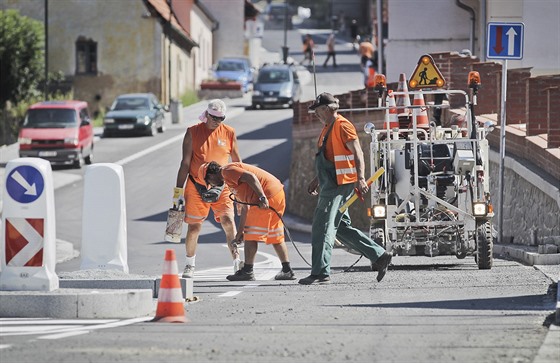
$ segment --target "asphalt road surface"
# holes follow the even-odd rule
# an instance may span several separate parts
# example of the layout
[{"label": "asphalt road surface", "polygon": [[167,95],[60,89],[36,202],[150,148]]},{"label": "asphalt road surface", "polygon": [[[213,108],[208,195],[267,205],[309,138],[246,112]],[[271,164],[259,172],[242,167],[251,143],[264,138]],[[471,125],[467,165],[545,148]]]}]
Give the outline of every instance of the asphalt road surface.
[{"label": "asphalt road surface", "polygon": [[[332,284],[316,286],[303,286],[294,281],[277,282],[272,279],[281,266],[271,246],[261,246],[255,268],[257,281],[232,283],[224,279],[233,269],[221,228],[210,218],[204,225],[197,256],[194,292],[199,301],[186,304],[189,324],[149,323],[150,317],[118,320],[0,319],[0,362],[9,362],[392,362],[541,362],[543,355],[539,351],[546,339],[556,300],[552,280],[539,269],[496,258],[492,270],[479,270],[472,258],[459,260],[454,257],[394,257],[394,264],[383,281],[378,284],[367,260],[338,249],[334,250]],[[188,109],[185,123],[168,126],[166,132],[153,137],[100,139],[96,148],[95,162],[109,162],[124,165],[128,226],[128,262],[131,274],[161,276],[164,250],[175,249],[180,270],[184,264],[184,246],[163,241],[165,220],[180,159],[180,145],[185,128],[195,122],[204,105]],[[236,128],[243,161],[264,167],[282,180],[287,180],[291,157],[313,157],[313,155],[291,155],[291,110],[248,110],[250,99],[228,100],[228,122]],[[73,244],[80,251],[82,222],[83,170],[57,169],[55,173],[57,237]],[[358,56],[341,44],[337,71],[321,69],[316,78],[321,92],[339,88],[360,89]],[[290,257],[298,278],[308,276],[311,250],[309,233],[292,231],[293,241],[288,243]],[[281,44],[282,32],[267,32],[265,44],[273,51]],[[78,271],[80,261],[78,257],[57,265],[57,272]],[[305,85],[308,98],[313,98],[314,84]],[[289,34],[295,50],[299,35],[294,31]],[[316,39],[318,57],[325,48],[324,42]],[[544,357],[558,361],[555,352]]]}]

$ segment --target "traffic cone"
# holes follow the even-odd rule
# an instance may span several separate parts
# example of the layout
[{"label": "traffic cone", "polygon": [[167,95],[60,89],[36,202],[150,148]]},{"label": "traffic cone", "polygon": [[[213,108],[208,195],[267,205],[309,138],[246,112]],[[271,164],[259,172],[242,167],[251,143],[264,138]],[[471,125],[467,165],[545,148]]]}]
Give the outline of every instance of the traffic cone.
[{"label": "traffic cone", "polygon": [[174,250],[168,249],[165,254],[163,273],[158,294],[158,302],[156,311],[156,315],[152,321],[155,322],[169,322],[186,323],[188,321],[185,315],[183,295],[178,275],[178,268]]},{"label": "traffic cone", "polygon": [[[419,107],[413,109],[413,121],[416,120],[416,125],[420,128],[429,129],[429,121],[427,113],[427,107]],[[424,98],[422,94],[418,93],[414,95],[413,106],[425,106]]]},{"label": "traffic cone", "polygon": [[393,96],[393,90],[389,90],[387,94],[386,102],[389,109],[386,110],[385,116],[385,120],[384,129],[392,130],[394,128],[399,128],[399,124],[394,94]]},{"label": "traffic cone", "polygon": [[401,73],[399,77],[397,92],[403,92],[407,94],[396,95],[396,101],[397,111],[398,115],[405,114],[402,116],[409,116],[409,110],[407,107],[411,105],[410,101],[410,97],[408,94],[408,88],[406,78],[406,73]]}]

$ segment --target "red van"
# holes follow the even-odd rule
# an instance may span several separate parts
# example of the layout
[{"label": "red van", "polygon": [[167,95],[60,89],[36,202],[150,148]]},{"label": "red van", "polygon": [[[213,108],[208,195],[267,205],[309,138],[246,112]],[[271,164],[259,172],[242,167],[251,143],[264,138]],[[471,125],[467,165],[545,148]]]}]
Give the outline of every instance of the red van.
[{"label": "red van", "polygon": [[84,164],[91,164],[93,159],[94,139],[93,127],[89,114],[87,101],[49,101],[37,103],[29,107],[19,133],[19,157],[38,157],[48,160],[54,165],[72,165],[79,168]]}]

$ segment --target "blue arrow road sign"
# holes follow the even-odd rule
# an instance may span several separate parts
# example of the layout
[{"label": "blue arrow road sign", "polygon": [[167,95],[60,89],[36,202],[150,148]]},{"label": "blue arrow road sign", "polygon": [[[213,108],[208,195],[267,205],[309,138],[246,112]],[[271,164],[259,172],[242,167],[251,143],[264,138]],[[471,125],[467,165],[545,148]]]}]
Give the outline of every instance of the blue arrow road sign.
[{"label": "blue arrow road sign", "polygon": [[488,23],[487,32],[487,59],[516,59],[518,60],[523,58],[523,49],[524,27],[524,23],[501,23],[493,22]]},{"label": "blue arrow road sign", "polygon": [[20,203],[31,203],[38,199],[41,195],[44,189],[44,180],[42,175],[37,169],[32,166],[26,165],[15,167],[8,175],[6,181],[6,189],[11,198]]}]

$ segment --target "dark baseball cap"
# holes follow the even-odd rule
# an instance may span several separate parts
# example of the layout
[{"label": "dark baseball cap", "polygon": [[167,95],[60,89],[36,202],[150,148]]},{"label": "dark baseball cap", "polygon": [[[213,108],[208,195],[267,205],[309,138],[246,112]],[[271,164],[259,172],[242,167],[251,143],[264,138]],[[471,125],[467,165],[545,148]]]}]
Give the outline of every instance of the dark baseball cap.
[{"label": "dark baseball cap", "polygon": [[316,99],[313,103],[308,109],[313,110],[320,106],[325,105],[338,105],[339,100],[332,95],[332,94],[326,92],[322,92],[324,93],[319,94]]}]

